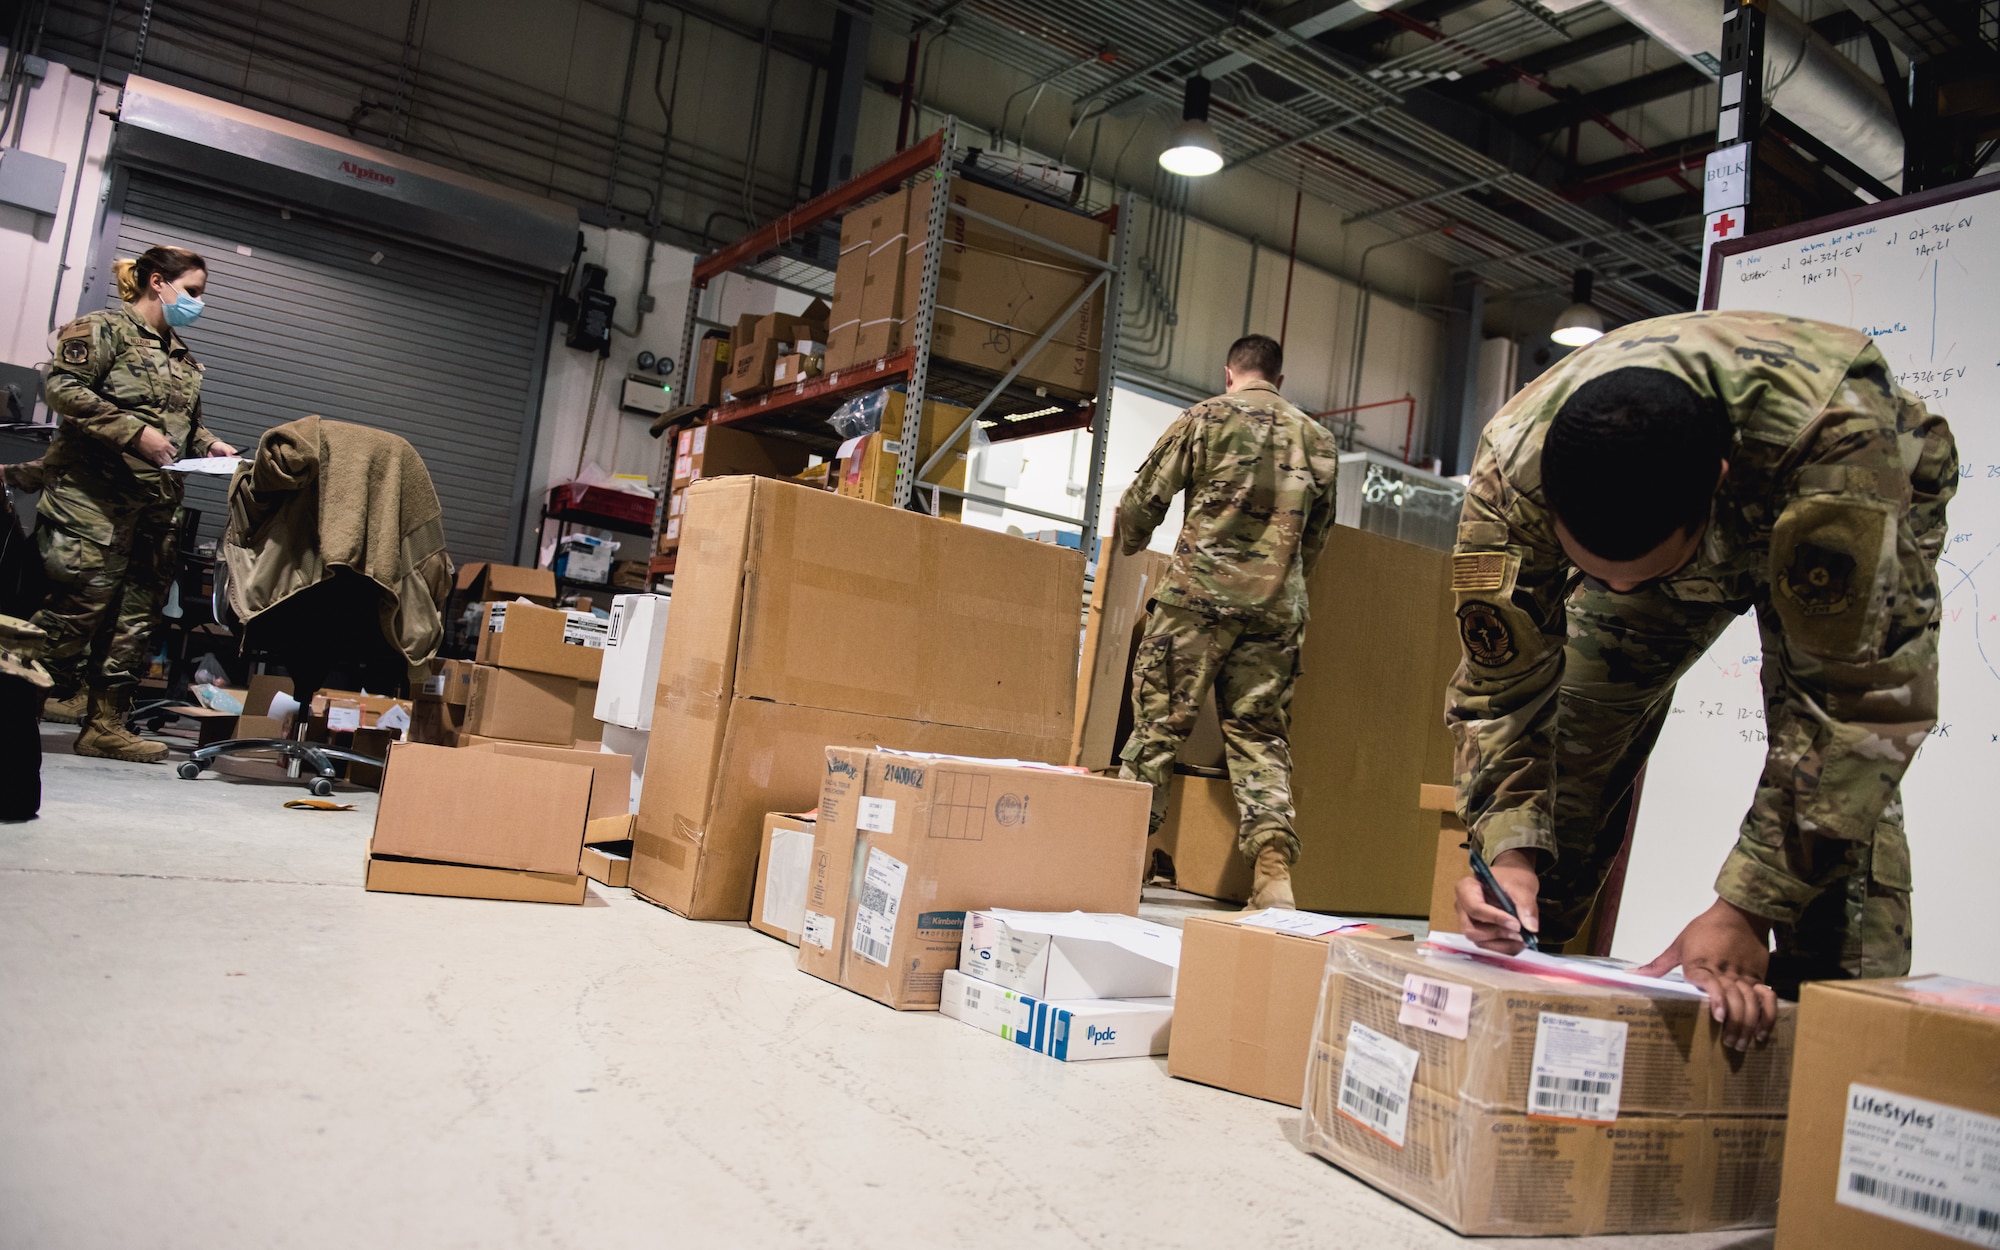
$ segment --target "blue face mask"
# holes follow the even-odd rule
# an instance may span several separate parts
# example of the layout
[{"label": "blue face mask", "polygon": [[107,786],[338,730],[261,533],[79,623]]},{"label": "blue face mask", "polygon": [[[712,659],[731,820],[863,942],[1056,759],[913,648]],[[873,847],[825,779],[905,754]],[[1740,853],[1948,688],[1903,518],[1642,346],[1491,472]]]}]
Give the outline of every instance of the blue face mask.
[{"label": "blue face mask", "polygon": [[201,299],[177,288],[177,301],[162,304],[164,318],[168,325],[177,328],[185,327],[195,322],[203,313],[205,306]]}]

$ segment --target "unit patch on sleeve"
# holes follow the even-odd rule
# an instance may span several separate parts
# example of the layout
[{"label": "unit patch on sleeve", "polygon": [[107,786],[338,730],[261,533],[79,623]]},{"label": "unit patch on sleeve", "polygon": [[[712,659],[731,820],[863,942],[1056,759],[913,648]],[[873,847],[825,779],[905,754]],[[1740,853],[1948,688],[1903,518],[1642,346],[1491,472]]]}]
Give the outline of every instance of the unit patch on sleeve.
[{"label": "unit patch on sleeve", "polygon": [[64,340],[61,344],[61,358],[63,363],[71,365],[86,365],[90,359],[91,345],[89,338],[80,336]]},{"label": "unit patch on sleeve", "polygon": [[1462,603],[1457,612],[1462,640],[1468,657],[1473,663],[1486,668],[1502,668],[1516,658],[1518,650],[1507,624],[1499,609],[1490,603],[1475,600]]},{"label": "unit patch on sleeve", "polygon": [[1836,615],[1846,610],[1852,603],[1852,583],[1857,561],[1851,555],[1812,543],[1801,543],[1794,550],[1791,564],[1783,571],[1780,580],[1783,591],[1802,613],[1811,616]]}]

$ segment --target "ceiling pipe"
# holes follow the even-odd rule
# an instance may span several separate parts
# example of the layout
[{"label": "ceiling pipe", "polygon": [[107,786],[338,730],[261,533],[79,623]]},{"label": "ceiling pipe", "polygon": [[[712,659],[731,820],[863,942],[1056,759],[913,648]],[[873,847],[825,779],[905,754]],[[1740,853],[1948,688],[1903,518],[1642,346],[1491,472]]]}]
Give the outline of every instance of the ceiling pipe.
[{"label": "ceiling pipe", "polygon": [[[1803,23],[1795,13],[1776,3],[1765,6],[1765,103],[1887,185],[1900,188],[1904,141],[1888,91]],[[1722,23],[1715,6],[1680,0],[1605,0],[1609,7],[1710,76],[1718,77]]]}]

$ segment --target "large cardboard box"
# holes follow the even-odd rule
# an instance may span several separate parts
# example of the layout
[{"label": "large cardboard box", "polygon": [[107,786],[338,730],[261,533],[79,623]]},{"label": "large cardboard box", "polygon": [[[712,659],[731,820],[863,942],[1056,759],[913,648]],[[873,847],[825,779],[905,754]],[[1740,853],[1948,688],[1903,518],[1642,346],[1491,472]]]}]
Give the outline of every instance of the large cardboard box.
[{"label": "large cardboard box", "polygon": [[682,485],[706,478],[745,474],[775,477],[790,477],[804,468],[811,454],[807,445],[796,439],[756,433],[724,425],[701,425],[691,430],[690,451],[677,464],[677,481]]},{"label": "large cardboard box", "polygon": [[1271,927],[1271,912],[1190,917],[1183,923],[1181,964],[1177,992],[1179,1018],[1167,1064],[1170,1075],[1297,1107],[1302,1105],[1305,1074],[1329,946],[1336,934],[1364,940],[1411,942],[1414,936],[1407,931],[1305,913],[1292,913],[1285,928]]},{"label": "large cardboard box", "polygon": [[1776,1250],[1858,1247],[1904,1250],[2000,1244],[2000,989],[1932,975],[1902,979],[1808,984],[1800,1001]]},{"label": "large cardboard box", "polygon": [[566,747],[574,744],[578,684],[574,678],[499,668],[483,664],[475,666],[462,732],[481,737],[540,743]]},{"label": "large cardboard box", "polygon": [[[1119,767],[1119,753],[1132,729],[1131,680],[1133,652],[1144,630],[1149,606],[1172,560],[1168,555],[1148,549],[1127,557],[1114,533],[1100,540],[1097,572],[1086,617],[1071,762],[1098,772]],[[1176,758],[1180,764],[1198,767],[1218,767],[1225,761],[1213,691],[1203,701],[1194,730]]]},{"label": "large cardboard box", "polygon": [[943,1015],[1050,1057],[1067,1062],[1150,1056],[1167,1052],[1175,1009],[1173,997],[1108,999],[1044,1000],[952,970],[943,972],[940,1010]]},{"label": "large cardboard box", "polygon": [[1161,826],[1149,839],[1153,873],[1169,872],[1175,889],[1227,901],[1247,901],[1251,892],[1251,863],[1237,850],[1240,820],[1229,778],[1178,773],[1172,778],[1168,810]]},{"label": "large cardboard box", "polygon": [[594,770],[580,762],[535,757],[497,744],[457,749],[405,743],[391,747],[377,811],[372,850],[373,855],[542,873],[575,874],[591,805]]},{"label": "large cardboard box", "polygon": [[764,478],[739,477],[700,482],[691,488],[636,834],[632,886],[642,896],[697,919],[748,919],[764,813],[811,808],[818,801],[827,745],[862,745],[1056,761],[1067,751],[1074,697],[1076,620],[1083,570],[1077,553]]},{"label": "large cardboard box", "polygon": [[509,600],[522,597],[543,605],[554,605],[557,593],[554,573],[549,570],[482,562],[475,562],[461,567],[457,574],[456,589],[464,594],[468,601]]},{"label": "large cardboard box", "polygon": [[764,832],[752,902],[750,927],[798,947],[804,923],[805,900],[814,848],[815,813],[796,814],[770,813],[763,818]]},{"label": "large cardboard box", "polygon": [[850,211],[843,216],[824,369],[834,372],[860,363],[858,348],[861,297],[869,257],[872,216],[864,206]]},{"label": "large cardboard box", "polygon": [[485,605],[485,621],[480,632],[476,658],[478,663],[522,671],[552,674],[594,683],[598,681],[609,622],[588,612],[562,610],[521,603],[493,602]]},{"label": "large cardboard box", "polygon": [[1150,792],[1145,785],[1048,767],[891,751],[828,747],[799,968],[900,1010],[936,1010],[944,972],[958,964],[966,911],[993,907],[1137,914]]},{"label": "large cardboard box", "polygon": [[1304,1138],[1308,1148],[1425,1214],[1466,1235],[1568,1235],[1697,1231],[1770,1225],[1775,1215],[1796,1012],[1784,1007],[1770,1042],[1744,1053],[1725,1049],[1704,1000],[1686,993],[1603,982],[1587,964],[1572,961],[1567,976],[1538,972],[1517,961],[1335,938],[1330,945],[1305,1081]]}]

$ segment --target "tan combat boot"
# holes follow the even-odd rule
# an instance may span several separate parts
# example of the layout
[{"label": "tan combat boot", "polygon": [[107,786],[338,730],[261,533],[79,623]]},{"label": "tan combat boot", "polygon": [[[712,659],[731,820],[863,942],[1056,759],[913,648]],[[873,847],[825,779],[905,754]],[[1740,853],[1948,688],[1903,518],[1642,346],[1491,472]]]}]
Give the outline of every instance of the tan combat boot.
[{"label": "tan combat boot", "polygon": [[1279,847],[1268,844],[1259,851],[1253,867],[1253,889],[1245,911],[1260,911],[1268,908],[1295,909],[1290,870],[1291,862]]},{"label": "tan combat boot", "polygon": [[77,693],[66,699],[59,701],[52,700],[45,702],[41,716],[42,721],[59,724],[78,725],[84,723],[88,710],[88,692],[80,689]]},{"label": "tan combat boot", "polygon": [[132,694],[128,688],[114,691],[91,691],[88,718],[73,747],[75,755],[144,763],[165,763],[168,750],[165,744],[147,740],[131,732],[125,725],[125,716],[131,704]]}]

